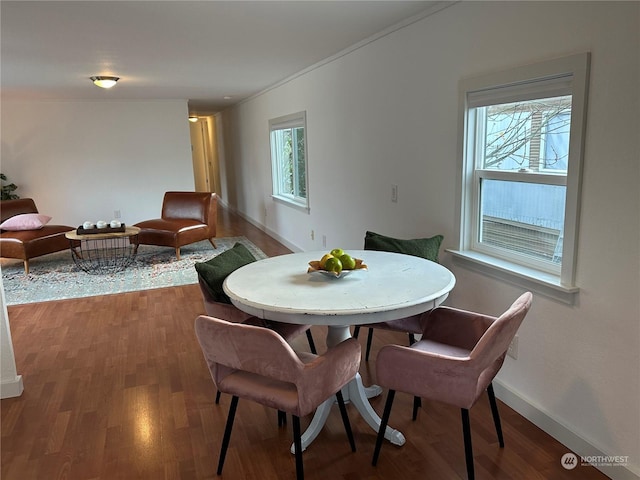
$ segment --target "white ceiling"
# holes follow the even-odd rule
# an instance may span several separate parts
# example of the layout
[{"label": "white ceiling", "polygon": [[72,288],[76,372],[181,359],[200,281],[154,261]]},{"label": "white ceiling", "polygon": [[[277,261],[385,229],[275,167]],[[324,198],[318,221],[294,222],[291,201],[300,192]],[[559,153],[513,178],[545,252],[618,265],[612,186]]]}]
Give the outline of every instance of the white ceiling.
[{"label": "white ceiling", "polygon": [[[424,1],[326,1],[74,1],[0,1],[1,40],[1,91],[3,99],[189,99],[190,114],[213,113],[261,91],[323,60],[422,17],[439,8],[442,2]],[[112,90],[97,89],[89,80],[91,75],[114,75],[122,78]]]}]

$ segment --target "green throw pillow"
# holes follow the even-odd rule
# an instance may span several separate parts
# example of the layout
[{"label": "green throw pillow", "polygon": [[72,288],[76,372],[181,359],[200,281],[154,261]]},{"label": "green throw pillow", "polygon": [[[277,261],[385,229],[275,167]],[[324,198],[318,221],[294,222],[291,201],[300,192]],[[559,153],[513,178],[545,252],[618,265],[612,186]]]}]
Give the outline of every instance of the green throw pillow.
[{"label": "green throw pillow", "polygon": [[438,257],[439,250],[443,239],[443,235],[437,235],[430,238],[406,239],[398,239],[381,235],[373,232],[366,231],[364,249],[369,250],[385,251],[406,254],[424,258],[435,262],[439,262]]},{"label": "green throw pillow", "polygon": [[212,296],[216,301],[224,303],[231,304],[230,299],[223,290],[223,283],[227,276],[239,268],[243,266],[256,261],[256,259],[246,247],[240,243],[236,243],[232,248],[205,262],[199,262],[195,263],[195,269],[207,285]]}]

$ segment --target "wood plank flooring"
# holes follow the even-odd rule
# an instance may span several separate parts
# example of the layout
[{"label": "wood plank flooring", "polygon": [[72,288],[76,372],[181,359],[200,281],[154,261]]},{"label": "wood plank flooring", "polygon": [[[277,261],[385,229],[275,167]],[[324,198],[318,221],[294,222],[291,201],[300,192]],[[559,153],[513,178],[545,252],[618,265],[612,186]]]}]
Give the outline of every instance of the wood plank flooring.
[{"label": "wood plank flooring", "polygon": [[[209,479],[218,478],[215,472],[229,401],[224,395],[219,405],[214,404],[215,390],[194,335],[193,320],[205,311],[198,286],[187,286],[8,307],[18,371],[23,376],[25,391],[21,397],[1,401],[1,479],[6,480],[110,480]],[[304,454],[305,475],[310,480],[438,479],[466,479],[459,409],[425,401],[416,422],[411,421],[412,398],[398,392],[389,424],[404,433],[408,442],[400,448],[385,442],[377,467],[370,466],[376,435],[348,405],[358,452],[351,453],[336,406],[324,429]],[[600,479],[607,478],[592,467],[562,468],[560,458],[569,450],[500,402],[506,447],[499,449],[487,401],[485,397],[470,411],[477,479]],[[267,480],[295,478],[294,458],[289,452],[292,422],[278,428],[275,411],[241,400],[222,478]],[[288,253],[288,249],[242,219],[222,209],[219,220],[219,236],[245,235],[269,255]],[[375,382],[375,356],[384,343],[406,343],[405,335],[376,330],[370,362],[362,362],[361,371],[365,385]],[[325,328],[312,328],[318,349],[324,351]],[[370,403],[381,414],[386,392]],[[295,340],[294,348],[309,349],[304,337]],[[304,429],[311,417],[302,419]],[[364,347],[366,333],[359,338]]]}]

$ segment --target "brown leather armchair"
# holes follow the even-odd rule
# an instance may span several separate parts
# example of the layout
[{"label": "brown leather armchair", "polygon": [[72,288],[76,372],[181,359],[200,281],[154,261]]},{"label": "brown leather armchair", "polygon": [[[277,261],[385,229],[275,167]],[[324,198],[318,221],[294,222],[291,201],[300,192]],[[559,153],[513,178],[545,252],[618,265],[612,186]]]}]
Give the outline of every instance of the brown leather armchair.
[{"label": "brown leather armchair", "polygon": [[[73,227],[62,225],[52,225],[46,224],[42,228],[30,230],[10,231],[1,230],[0,235],[0,256],[4,258],[23,259],[25,274],[29,274],[29,260],[32,258],[64,250],[70,248],[70,242],[65,236],[66,232],[73,231]],[[11,200],[5,200],[0,203],[0,223],[19,214],[38,214],[38,210],[33,199],[29,198]]]},{"label": "brown leather armchair", "polygon": [[177,260],[180,260],[180,247],[203,240],[208,240],[214,248],[217,248],[213,240],[216,235],[217,207],[217,197],[215,193],[205,192],[179,192],[173,191],[165,193],[162,207],[161,218],[143,221],[136,224],[141,230],[138,236],[139,244],[175,247]]}]

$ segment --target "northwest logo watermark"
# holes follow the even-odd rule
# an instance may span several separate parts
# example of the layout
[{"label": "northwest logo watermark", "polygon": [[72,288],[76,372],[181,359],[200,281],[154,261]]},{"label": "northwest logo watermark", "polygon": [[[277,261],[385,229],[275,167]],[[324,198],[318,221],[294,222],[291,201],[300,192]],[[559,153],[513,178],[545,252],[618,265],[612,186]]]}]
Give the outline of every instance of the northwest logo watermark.
[{"label": "northwest logo watermark", "polygon": [[574,469],[578,464],[578,460],[576,455],[572,453],[565,453],[561,458],[561,464],[565,469],[570,470]]},{"label": "northwest logo watermark", "polygon": [[604,467],[621,466],[627,466],[629,459],[629,455],[600,455],[578,456],[572,453],[566,453],[561,458],[561,464],[565,469],[570,470],[575,468],[579,465],[584,466]]}]

